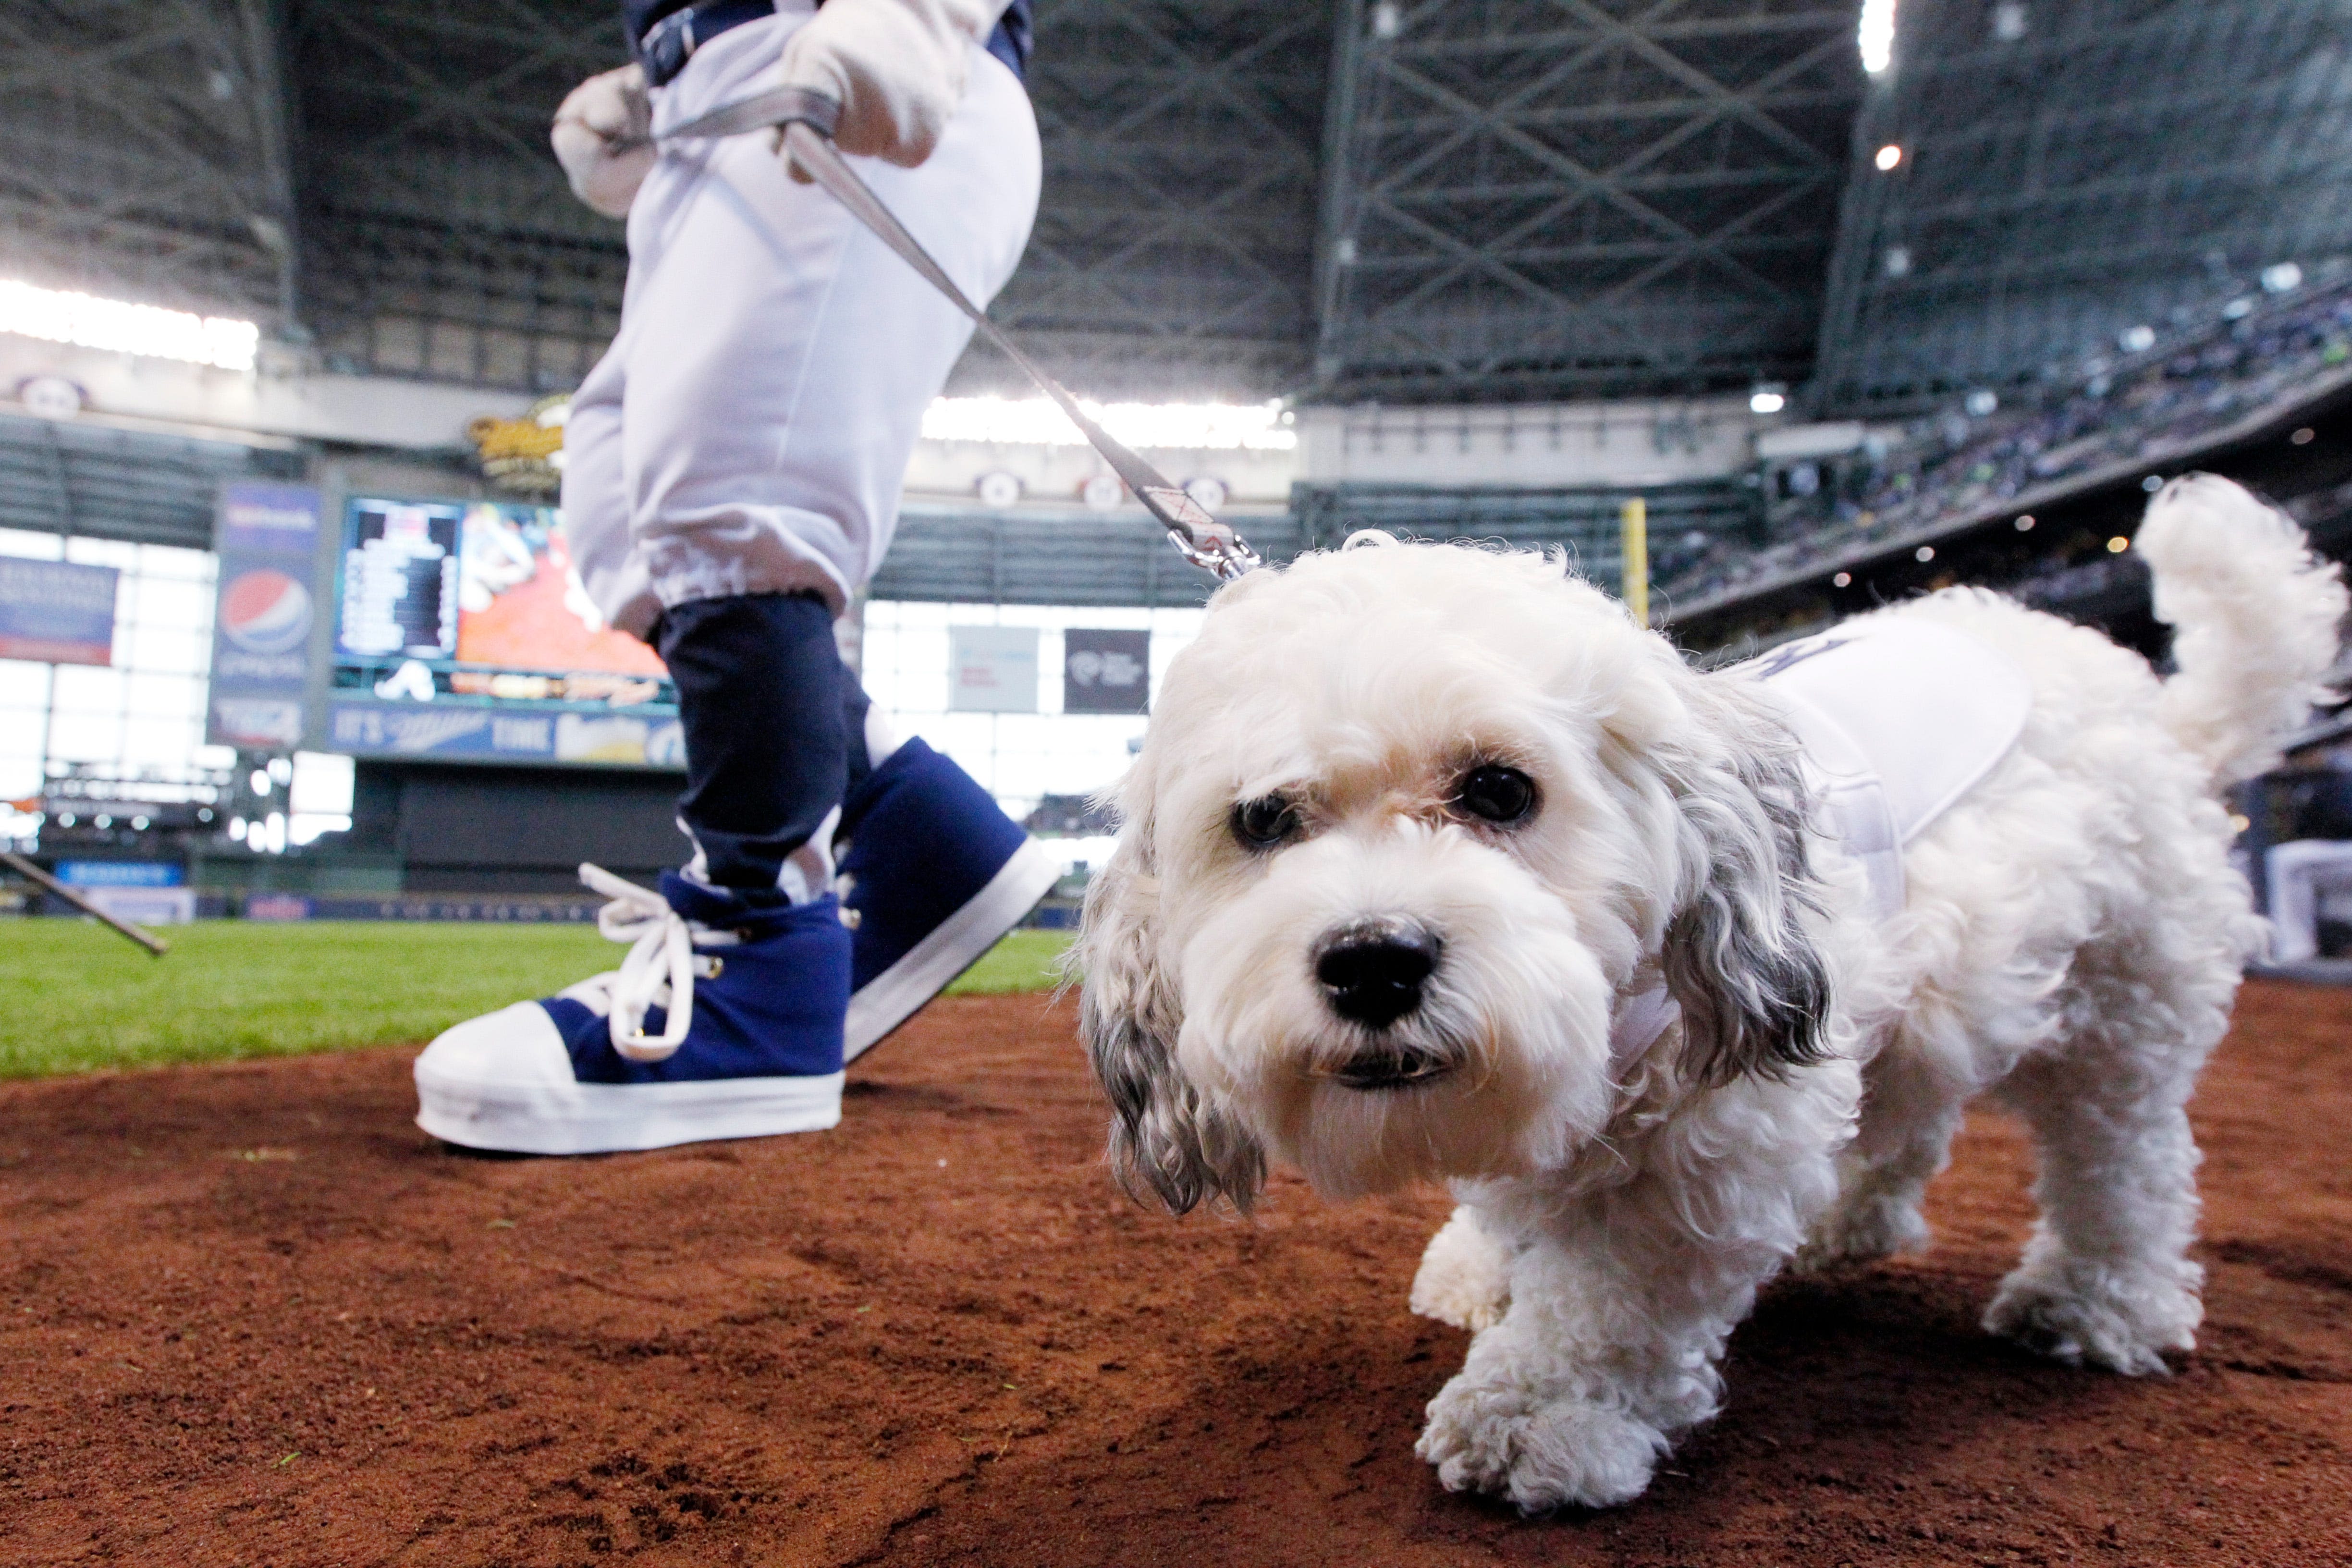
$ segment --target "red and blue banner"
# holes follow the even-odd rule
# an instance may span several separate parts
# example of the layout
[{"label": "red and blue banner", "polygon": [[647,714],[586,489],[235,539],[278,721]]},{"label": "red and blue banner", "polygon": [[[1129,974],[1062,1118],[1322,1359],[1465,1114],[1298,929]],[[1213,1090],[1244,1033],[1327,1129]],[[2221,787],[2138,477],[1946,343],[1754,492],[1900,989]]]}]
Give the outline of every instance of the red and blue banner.
[{"label": "red and blue banner", "polygon": [[0,658],[102,666],[111,664],[119,573],[115,568],[0,556]]}]

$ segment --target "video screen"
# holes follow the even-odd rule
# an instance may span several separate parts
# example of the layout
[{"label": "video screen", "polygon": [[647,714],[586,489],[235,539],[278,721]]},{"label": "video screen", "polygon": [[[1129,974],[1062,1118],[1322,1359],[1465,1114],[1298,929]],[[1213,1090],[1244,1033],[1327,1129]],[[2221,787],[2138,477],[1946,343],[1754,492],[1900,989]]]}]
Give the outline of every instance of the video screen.
[{"label": "video screen", "polygon": [[682,764],[674,689],[658,658],[647,645],[604,624],[574,568],[558,510],[510,503],[355,498],[346,507],[329,734],[332,748],[359,754],[667,767]]}]

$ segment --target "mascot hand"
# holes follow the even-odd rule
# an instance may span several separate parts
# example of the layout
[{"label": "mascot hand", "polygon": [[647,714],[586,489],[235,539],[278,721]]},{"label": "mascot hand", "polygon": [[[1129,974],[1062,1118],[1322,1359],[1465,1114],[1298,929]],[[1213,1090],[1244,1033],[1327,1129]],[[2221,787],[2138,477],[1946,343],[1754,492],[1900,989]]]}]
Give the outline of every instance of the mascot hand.
[{"label": "mascot hand", "polygon": [[916,167],[930,155],[962,98],[972,45],[985,37],[1007,0],[831,0],[786,43],[774,84],[823,93],[843,106],[835,141],[845,153],[874,156],[904,167]]},{"label": "mascot hand", "polygon": [[642,68],[633,64],[587,79],[570,93],[560,107],[551,131],[551,145],[577,198],[599,214],[614,219],[625,216],[657,153],[650,142],[650,102]]}]

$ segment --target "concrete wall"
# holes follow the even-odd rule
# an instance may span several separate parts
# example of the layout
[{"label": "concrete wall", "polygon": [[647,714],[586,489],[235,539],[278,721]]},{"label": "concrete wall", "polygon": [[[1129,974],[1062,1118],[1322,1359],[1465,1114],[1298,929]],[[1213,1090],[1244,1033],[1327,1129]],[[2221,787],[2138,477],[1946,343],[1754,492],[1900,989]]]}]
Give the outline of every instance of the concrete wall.
[{"label": "concrete wall", "polygon": [[1299,411],[1301,477],[1318,483],[1373,482],[1549,488],[1645,484],[1728,477],[1753,462],[1755,435],[1781,424],[1781,416],[1752,414],[1745,395],[1680,402],[1630,402],[1549,405],[1311,408]]},{"label": "concrete wall", "polygon": [[[1179,483],[1207,476],[1223,481],[1234,506],[1265,508],[1284,505],[1292,484],[1360,481],[1543,488],[1646,484],[1727,477],[1754,462],[1756,436],[1782,426],[1783,416],[1751,414],[1744,395],[1681,401],[1512,406],[1313,407],[1296,412],[1296,449],[1148,449],[1142,454]],[[0,335],[0,395],[13,396],[32,377],[59,375],[81,388],[89,420],[266,444],[307,440],[449,456],[466,451],[465,426],[478,416],[520,416],[532,400],[526,395],[427,382],[314,374],[269,358],[255,372],[225,371]],[[1007,471],[1022,481],[1024,506],[1074,501],[1086,479],[1108,469],[1086,446],[923,440],[906,475],[910,500],[971,500],[982,476]]]}]

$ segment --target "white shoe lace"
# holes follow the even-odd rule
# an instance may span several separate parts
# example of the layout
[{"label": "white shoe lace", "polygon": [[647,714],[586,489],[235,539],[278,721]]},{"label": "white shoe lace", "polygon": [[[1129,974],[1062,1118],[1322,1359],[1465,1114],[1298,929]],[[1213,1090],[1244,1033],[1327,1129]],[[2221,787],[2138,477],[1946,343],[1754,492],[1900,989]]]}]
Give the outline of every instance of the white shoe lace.
[{"label": "white shoe lace", "polygon": [[[854,874],[845,871],[835,876],[833,881],[833,888],[837,902],[839,921],[845,928],[855,932],[859,927],[861,911],[852,907],[849,902],[855,885]],[[847,840],[837,841],[835,847],[836,855],[846,851]]]},{"label": "white shoe lace", "polygon": [[[717,977],[723,961],[695,949],[739,945],[741,935],[686,920],[658,893],[629,882],[597,866],[583,863],[579,869],[583,883],[611,900],[598,914],[599,931],[609,940],[633,944],[619,970],[596,976],[562,993],[593,1006],[601,1000],[606,1006],[611,1044],[623,1058],[640,1063],[656,1063],[675,1055],[691,1028],[694,981]],[[665,1029],[658,1037],[649,1037],[644,1031],[645,1017],[655,1005],[667,1008]]]}]

